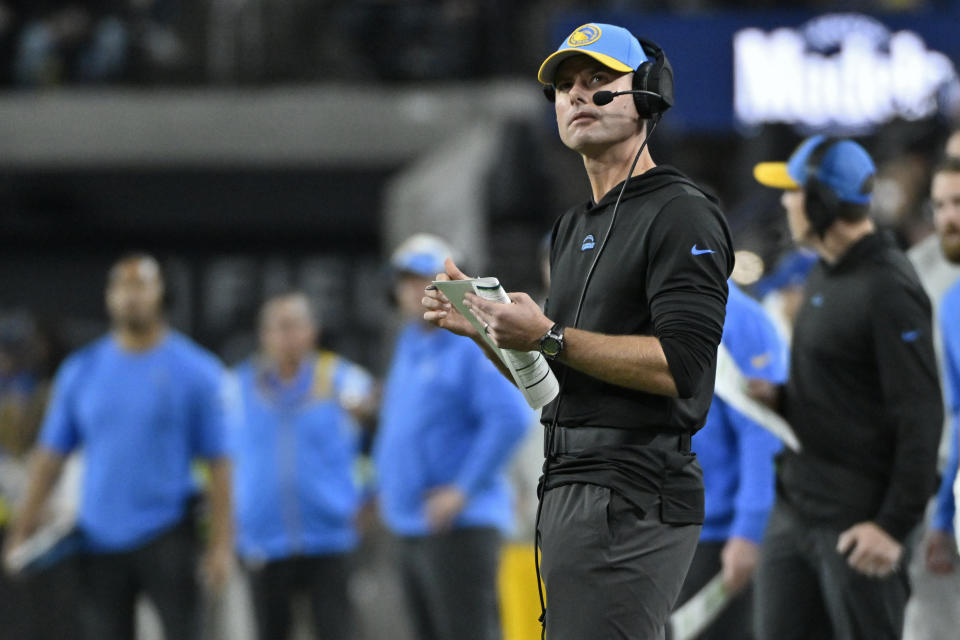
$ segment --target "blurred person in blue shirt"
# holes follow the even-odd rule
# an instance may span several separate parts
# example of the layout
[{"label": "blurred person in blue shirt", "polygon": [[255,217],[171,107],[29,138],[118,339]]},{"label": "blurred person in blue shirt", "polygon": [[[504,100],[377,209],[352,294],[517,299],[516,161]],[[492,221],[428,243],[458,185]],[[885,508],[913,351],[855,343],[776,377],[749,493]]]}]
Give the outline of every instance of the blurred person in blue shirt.
[{"label": "blurred person in blue shirt", "polygon": [[[957,541],[955,537],[955,491],[960,451],[960,366],[960,280],[945,293],[940,305],[940,316],[946,375],[945,385],[953,421],[950,438],[949,454],[935,502],[935,510],[925,542],[925,555],[927,567],[931,572],[941,574],[953,573],[957,565]],[[931,187],[931,197],[936,228],[944,255],[951,263],[960,264],[960,157],[949,157],[935,170]]]},{"label": "blurred person in blue shirt", "polygon": [[[692,442],[703,470],[705,490],[705,520],[696,552],[678,601],[681,605],[691,598],[718,573],[722,572],[724,585],[728,593],[737,594],[721,615],[698,639],[703,640],[732,640],[753,638],[750,582],[759,559],[759,550],[767,520],[774,498],[774,457],[781,447],[780,442],[774,435],[741,413],[720,397],[715,394],[704,427],[693,436]],[[722,341],[740,370],[748,378],[765,380],[781,385],[787,378],[787,346],[761,305],[738,288],[730,281]]]},{"label": "blurred person in blue shirt", "polygon": [[250,576],[259,639],[282,640],[290,636],[292,599],[299,591],[308,594],[317,639],[340,640],[352,637],[352,613],[348,593],[350,554],[359,542],[355,523],[361,503],[361,492],[356,476],[361,434],[357,418],[365,417],[373,403],[373,379],[366,371],[330,351],[316,351],[319,326],[309,298],[299,291],[272,296],[263,306],[260,317],[260,352],[237,368],[236,379],[242,411],[230,438],[235,468],[237,542],[239,551]]},{"label": "blurred person in blue shirt", "polygon": [[[226,457],[226,410],[223,389],[224,372],[217,358],[166,325],[163,315],[164,281],[157,261],[148,255],[136,254],[121,258],[110,270],[105,298],[113,330],[109,334],[71,355],[59,370],[34,457],[24,503],[15,520],[7,547],[9,553],[41,525],[43,506],[70,453],[82,450],[84,465],[77,525],[84,541],[81,582],[83,632],[89,640],[128,640],[135,637],[135,601],[143,593],[156,605],[167,639],[186,640],[199,637],[199,572],[212,592],[223,588],[230,570],[233,551],[230,497],[230,467]],[[210,543],[198,573],[197,556],[199,549],[193,511],[198,488],[191,466],[197,457],[209,462]]]},{"label": "blurred person in blue shirt", "polygon": [[395,273],[395,299],[407,323],[399,336],[385,387],[374,457],[378,476],[381,513],[386,525],[401,540],[400,572],[418,640],[493,640],[500,637],[496,582],[501,537],[511,528],[513,515],[506,466],[533,420],[522,396],[495,368],[473,341],[433,327],[423,320],[423,291],[440,271],[451,250],[439,237],[422,234],[409,238],[393,254],[391,264]]}]

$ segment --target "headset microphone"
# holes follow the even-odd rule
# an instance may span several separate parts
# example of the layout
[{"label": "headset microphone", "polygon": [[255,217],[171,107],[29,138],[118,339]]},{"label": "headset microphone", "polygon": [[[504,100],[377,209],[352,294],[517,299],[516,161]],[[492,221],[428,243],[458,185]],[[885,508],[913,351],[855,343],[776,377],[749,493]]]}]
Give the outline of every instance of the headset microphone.
[{"label": "headset microphone", "polygon": [[631,94],[638,95],[647,95],[662,99],[661,95],[652,91],[642,90],[626,90],[617,92],[605,91],[599,91],[593,94],[592,99],[593,103],[598,106],[603,106],[612,102],[614,97]]}]

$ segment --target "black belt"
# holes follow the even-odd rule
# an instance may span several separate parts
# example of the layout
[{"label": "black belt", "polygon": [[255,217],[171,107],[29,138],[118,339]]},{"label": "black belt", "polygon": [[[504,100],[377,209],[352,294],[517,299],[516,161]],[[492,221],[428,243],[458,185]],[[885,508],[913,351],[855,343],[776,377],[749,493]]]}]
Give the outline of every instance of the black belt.
[{"label": "black belt", "polygon": [[689,452],[691,445],[691,437],[689,433],[675,431],[671,432],[603,427],[548,427],[544,431],[544,456],[549,457],[561,454],[577,453],[592,448],[621,445],[642,445],[670,451]]}]

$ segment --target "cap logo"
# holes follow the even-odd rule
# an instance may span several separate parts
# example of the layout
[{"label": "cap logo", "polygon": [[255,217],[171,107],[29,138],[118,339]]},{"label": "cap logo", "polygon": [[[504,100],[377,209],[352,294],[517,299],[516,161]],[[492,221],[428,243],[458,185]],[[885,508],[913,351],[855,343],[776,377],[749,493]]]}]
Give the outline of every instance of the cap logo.
[{"label": "cap logo", "polygon": [[570,47],[579,47],[588,45],[598,40],[601,36],[601,30],[598,26],[591,24],[586,24],[576,29],[568,38],[567,43]]}]

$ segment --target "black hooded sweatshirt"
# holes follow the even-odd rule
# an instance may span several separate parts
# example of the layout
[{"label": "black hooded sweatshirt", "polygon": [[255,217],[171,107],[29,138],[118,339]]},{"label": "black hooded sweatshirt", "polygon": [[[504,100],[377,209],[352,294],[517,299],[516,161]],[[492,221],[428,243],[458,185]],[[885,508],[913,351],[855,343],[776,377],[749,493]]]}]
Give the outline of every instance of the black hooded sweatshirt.
[{"label": "black hooded sweatshirt", "polygon": [[[692,434],[704,424],[713,394],[717,349],[722,335],[729,276],[734,262],[731,235],[716,201],[675,168],[661,165],[629,180],[610,237],[589,283],[579,320],[575,322],[577,308],[588,272],[604,241],[622,182],[596,203],[588,202],[565,213],[554,225],[551,243],[551,282],[545,314],[561,325],[611,335],[645,335],[659,338],[680,397],[674,398],[615,386],[553,361],[552,365],[563,385],[560,397],[544,408],[542,422],[571,428],[606,427]],[[644,509],[655,495],[662,499],[664,522],[702,522],[702,478],[694,454],[658,452],[642,446],[622,445],[595,449],[574,456],[562,455],[550,461],[547,488],[575,482],[598,484],[616,489]]]},{"label": "black hooded sweatshirt", "polygon": [[842,530],[859,522],[872,520],[901,543],[922,519],[928,501],[936,486],[936,460],[942,426],[943,412],[933,340],[931,305],[913,268],[890,236],[877,232],[863,237],[832,265],[821,260],[811,272],[795,323],[789,380],[784,393],[783,411],[804,449],[798,454],[786,450],[778,460],[778,497],[809,522]]}]

